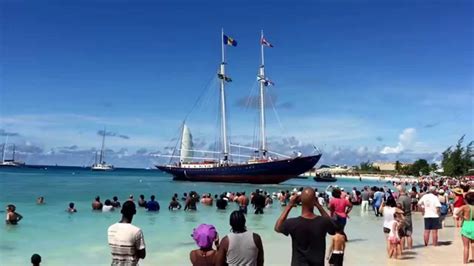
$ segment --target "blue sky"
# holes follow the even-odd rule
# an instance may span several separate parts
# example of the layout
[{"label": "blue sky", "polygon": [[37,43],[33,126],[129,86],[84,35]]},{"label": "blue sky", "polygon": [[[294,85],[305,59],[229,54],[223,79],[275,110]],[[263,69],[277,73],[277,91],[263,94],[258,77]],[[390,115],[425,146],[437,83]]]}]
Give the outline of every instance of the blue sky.
[{"label": "blue sky", "polygon": [[227,48],[228,72],[235,81],[227,87],[230,127],[233,141],[247,144],[254,133],[256,110],[238,105],[253,90],[259,61],[259,31],[264,28],[267,39],[276,47],[266,50],[266,71],[276,86],[269,89],[284,128],[280,127],[272,109],[268,109],[268,132],[270,149],[287,153],[296,148],[310,153],[312,143],[324,150],[323,162],[352,164],[365,160],[411,160],[422,156],[433,161],[438,154],[464,134],[468,140],[473,140],[473,4],[469,1],[298,1],[294,2],[276,1],[218,1],[74,1],[47,1],[0,1],[0,21],[1,29],[0,134],[11,135],[9,142],[18,143],[21,158],[29,163],[88,164],[100,142],[97,132],[105,127],[117,135],[106,138],[110,162],[123,166],[148,167],[158,160],[149,153],[162,152],[177,134],[181,122],[201,94],[205,95],[203,103],[194,109],[188,120],[193,136],[205,147],[212,144],[216,136],[216,87],[210,88],[220,60],[220,27],[238,41],[238,47]]}]

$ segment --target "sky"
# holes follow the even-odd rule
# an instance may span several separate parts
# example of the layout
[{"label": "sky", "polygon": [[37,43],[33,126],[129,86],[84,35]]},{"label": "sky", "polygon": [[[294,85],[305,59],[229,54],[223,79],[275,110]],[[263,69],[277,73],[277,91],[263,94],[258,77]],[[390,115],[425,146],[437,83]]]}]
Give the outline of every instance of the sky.
[{"label": "sky", "polygon": [[218,138],[218,86],[216,76],[221,54],[221,28],[238,42],[237,47],[226,47],[227,72],[234,81],[226,86],[229,130],[232,143],[255,147],[258,114],[253,101],[257,89],[256,76],[260,62],[259,31],[264,30],[266,38],[274,47],[265,49],[266,74],[276,84],[267,88],[267,125],[268,149],[291,155],[293,151],[314,152],[313,144],[324,153],[320,163],[353,165],[363,161],[411,161],[420,158],[438,162],[441,152],[466,134],[466,142],[474,139],[473,110],[474,21],[472,1],[105,1],[30,1],[0,0],[0,138],[8,136],[7,155],[11,155],[12,143],[17,146],[17,158],[31,164],[89,165],[100,146],[102,130],[106,129],[106,160],[119,167],[150,167],[165,160],[155,154],[166,154],[174,147],[184,119],[192,132],[196,148],[213,149]]}]

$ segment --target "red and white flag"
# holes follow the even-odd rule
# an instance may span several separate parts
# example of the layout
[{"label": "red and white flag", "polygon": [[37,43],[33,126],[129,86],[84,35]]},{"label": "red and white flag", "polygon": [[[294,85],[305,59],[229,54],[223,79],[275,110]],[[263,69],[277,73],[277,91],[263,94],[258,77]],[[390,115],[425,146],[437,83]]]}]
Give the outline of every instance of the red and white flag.
[{"label": "red and white flag", "polygon": [[268,47],[275,47],[264,38],[266,37],[262,37],[261,40],[261,44]]}]

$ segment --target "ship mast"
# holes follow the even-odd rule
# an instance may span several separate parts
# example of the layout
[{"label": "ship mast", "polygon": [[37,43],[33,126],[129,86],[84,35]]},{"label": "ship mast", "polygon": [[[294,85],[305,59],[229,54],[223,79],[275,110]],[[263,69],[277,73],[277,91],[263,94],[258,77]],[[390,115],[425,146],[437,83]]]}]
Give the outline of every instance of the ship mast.
[{"label": "ship mast", "polygon": [[12,160],[14,163],[15,159],[15,149],[16,147],[14,143],[13,148]]},{"label": "ship mast", "polygon": [[264,45],[262,41],[264,37],[263,33],[263,29],[261,32],[261,38],[260,42],[261,48],[261,63],[259,71],[260,91],[260,121],[261,145],[260,150],[261,148],[261,154],[263,158],[266,158],[266,154],[267,152],[266,147],[265,126],[265,101],[264,103],[265,95],[265,83],[266,81],[264,67]]},{"label": "ship mast", "polygon": [[226,164],[228,160],[228,153],[229,155],[228,146],[227,133],[226,116],[225,93],[225,83],[227,78],[225,74],[225,58],[224,35],[224,31],[222,28],[221,37],[222,60],[221,62],[220,69],[218,76],[221,80],[220,81],[220,90],[221,112],[221,130],[222,134],[223,154],[223,160],[224,164]]},{"label": "ship mast", "polygon": [[2,164],[5,160],[5,153],[8,140],[8,136],[7,134],[2,150]]},{"label": "ship mast", "polygon": [[105,140],[106,130],[104,126],[103,135],[103,136],[101,148],[99,160],[99,163],[102,164],[103,162],[103,158],[104,148]]}]

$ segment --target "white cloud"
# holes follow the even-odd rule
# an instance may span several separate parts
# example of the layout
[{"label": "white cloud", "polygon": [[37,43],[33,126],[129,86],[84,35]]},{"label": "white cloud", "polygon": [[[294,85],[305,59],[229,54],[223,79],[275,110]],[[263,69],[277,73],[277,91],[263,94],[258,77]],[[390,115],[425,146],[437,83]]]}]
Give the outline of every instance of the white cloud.
[{"label": "white cloud", "polygon": [[397,146],[393,147],[387,146],[383,148],[380,152],[380,153],[385,154],[398,154],[404,151],[409,150],[415,146],[416,130],[415,128],[407,128],[403,130],[403,131],[399,136],[399,141]]}]

